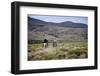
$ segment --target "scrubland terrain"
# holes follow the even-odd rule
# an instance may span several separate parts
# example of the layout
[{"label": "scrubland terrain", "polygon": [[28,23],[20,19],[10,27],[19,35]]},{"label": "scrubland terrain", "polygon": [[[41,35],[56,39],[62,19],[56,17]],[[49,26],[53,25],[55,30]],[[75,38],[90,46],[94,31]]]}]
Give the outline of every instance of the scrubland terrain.
[{"label": "scrubland terrain", "polygon": [[[75,23],[70,21],[60,22],[62,23],[57,23],[47,22],[33,18],[28,17],[28,59],[29,61],[36,60],[51,60],[56,59],[54,60],[61,59],[74,59],[87,58],[88,56],[88,46],[87,42],[88,37],[87,30],[88,32],[87,25],[88,24],[79,23]],[[43,46],[43,42],[45,38],[46,39],[48,40],[48,46],[46,47]],[[55,47],[53,47],[53,40],[57,40],[57,46]]]}]

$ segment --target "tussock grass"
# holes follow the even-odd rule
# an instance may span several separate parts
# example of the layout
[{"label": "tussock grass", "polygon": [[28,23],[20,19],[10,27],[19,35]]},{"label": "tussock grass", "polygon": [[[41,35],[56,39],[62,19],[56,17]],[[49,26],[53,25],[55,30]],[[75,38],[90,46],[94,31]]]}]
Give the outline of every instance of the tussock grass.
[{"label": "tussock grass", "polygon": [[[87,58],[88,56],[88,47],[87,42],[58,42],[57,45],[57,47],[53,47],[53,49],[47,52],[44,51],[44,53],[42,50],[46,48],[44,48],[42,43],[38,44],[29,44],[28,46],[28,60],[47,60],[62,59],[74,59]],[[43,52],[38,53],[40,50]],[[30,52],[31,54],[30,56],[29,54]]]}]

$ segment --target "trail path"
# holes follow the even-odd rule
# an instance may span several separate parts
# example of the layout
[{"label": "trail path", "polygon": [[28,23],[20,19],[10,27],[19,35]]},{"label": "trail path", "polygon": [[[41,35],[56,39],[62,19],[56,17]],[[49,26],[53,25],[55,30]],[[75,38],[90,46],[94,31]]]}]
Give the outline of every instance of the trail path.
[{"label": "trail path", "polygon": [[49,44],[49,46],[45,48],[44,46],[43,49],[39,50],[35,52],[32,52],[28,53],[29,56],[41,54],[39,53],[48,53],[53,52],[56,48],[51,45],[53,44]]},{"label": "trail path", "polygon": [[46,47],[48,48],[43,48],[43,49],[36,52],[35,54],[42,53],[46,53],[51,52],[55,50],[56,49],[51,46]]}]

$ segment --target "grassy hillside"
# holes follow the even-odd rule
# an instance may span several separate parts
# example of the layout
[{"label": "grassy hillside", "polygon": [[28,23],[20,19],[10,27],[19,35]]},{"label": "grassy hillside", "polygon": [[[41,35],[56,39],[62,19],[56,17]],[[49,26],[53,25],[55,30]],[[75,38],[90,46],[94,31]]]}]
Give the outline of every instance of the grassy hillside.
[{"label": "grassy hillside", "polygon": [[59,40],[76,41],[82,41],[87,40],[87,28],[67,28],[55,26],[51,27],[53,26],[44,26],[46,27],[41,27],[40,29],[40,27],[34,30],[28,32],[28,39],[31,40],[41,40],[45,39],[45,35],[47,39],[50,40],[56,39]]}]

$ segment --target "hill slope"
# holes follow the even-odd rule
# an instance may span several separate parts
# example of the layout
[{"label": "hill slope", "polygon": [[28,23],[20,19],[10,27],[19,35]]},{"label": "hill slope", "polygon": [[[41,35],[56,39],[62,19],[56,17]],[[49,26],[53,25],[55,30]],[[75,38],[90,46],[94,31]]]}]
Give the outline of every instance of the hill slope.
[{"label": "hill slope", "polygon": [[46,38],[49,40],[57,39],[58,40],[76,41],[80,41],[87,40],[87,25],[82,23],[75,23],[70,21],[60,22],[62,23],[57,23],[47,22],[33,18],[28,17],[28,40],[42,40]]}]

